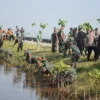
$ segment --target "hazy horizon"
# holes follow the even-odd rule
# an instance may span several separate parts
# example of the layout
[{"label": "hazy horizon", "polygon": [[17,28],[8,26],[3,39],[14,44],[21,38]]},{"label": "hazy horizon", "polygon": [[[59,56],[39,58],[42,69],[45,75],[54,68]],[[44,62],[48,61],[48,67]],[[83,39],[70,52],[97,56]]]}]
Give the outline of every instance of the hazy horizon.
[{"label": "hazy horizon", "polygon": [[[45,0],[39,1],[41,0],[8,0],[10,1],[4,0],[0,0],[1,6],[0,5],[1,10],[0,23],[0,25],[3,25],[3,29],[7,30],[10,26],[12,28],[13,32],[15,32],[15,28],[17,25],[20,29],[20,27],[24,27],[25,31],[30,33],[31,35],[29,36],[34,37],[36,37],[37,34],[40,29],[41,29],[39,24],[40,22],[47,23],[48,23],[48,27],[43,31],[43,38],[45,38],[50,39],[53,31],[53,27],[55,27],[59,28],[58,23],[58,19],[68,20],[67,21],[67,22],[65,30],[65,34],[67,35],[70,27],[76,27],[80,24],[84,23],[85,22],[90,22],[88,23],[92,24],[93,28],[98,27],[99,29],[100,24],[95,20],[98,18],[100,18],[99,12],[100,8],[99,3],[100,5],[100,0],[92,0],[94,1],[88,0],[58,0],[51,0],[49,1]],[[36,26],[32,27],[32,23],[36,23]]]}]

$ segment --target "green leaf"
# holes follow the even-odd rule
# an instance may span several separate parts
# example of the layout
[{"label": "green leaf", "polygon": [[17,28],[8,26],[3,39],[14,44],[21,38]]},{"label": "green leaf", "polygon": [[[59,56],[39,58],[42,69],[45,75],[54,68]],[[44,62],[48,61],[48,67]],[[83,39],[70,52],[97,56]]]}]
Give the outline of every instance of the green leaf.
[{"label": "green leaf", "polygon": [[37,24],[33,23],[32,26],[35,26]]}]

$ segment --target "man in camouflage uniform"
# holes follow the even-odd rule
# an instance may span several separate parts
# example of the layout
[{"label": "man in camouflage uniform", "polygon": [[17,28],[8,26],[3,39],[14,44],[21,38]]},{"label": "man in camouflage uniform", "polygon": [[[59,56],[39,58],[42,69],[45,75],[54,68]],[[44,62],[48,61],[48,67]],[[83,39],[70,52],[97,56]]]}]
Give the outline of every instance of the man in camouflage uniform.
[{"label": "man in camouflage uniform", "polygon": [[72,55],[72,66],[75,67],[77,66],[77,61],[79,60],[80,52],[79,47],[78,49],[77,45],[74,44],[73,40],[69,40],[71,41],[70,44],[71,44],[70,47]]},{"label": "man in camouflage uniform", "polygon": [[66,55],[66,53],[69,49],[70,51],[70,38],[68,38],[64,43],[64,57],[68,56],[70,54]]},{"label": "man in camouflage uniform", "polygon": [[52,45],[52,52],[56,52],[57,51],[57,47],[58,41],[57,30],[55,26],[54,28],[54,32],[51,37]]},{"label": "man in camouflage uniform", "polygon": [[59,52],[62,53],[63,53],[64,49],[64,47],[65,35],[63,31],[64,31],[65,25],[62,25],[62,26],[59,32],[58,33],[59,46]]}]

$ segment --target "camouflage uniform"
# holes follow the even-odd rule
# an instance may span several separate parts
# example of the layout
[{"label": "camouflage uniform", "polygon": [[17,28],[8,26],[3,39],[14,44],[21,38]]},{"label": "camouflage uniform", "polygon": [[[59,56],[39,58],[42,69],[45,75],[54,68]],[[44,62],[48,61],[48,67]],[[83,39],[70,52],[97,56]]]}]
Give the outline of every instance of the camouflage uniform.
[{"label": "camouflage uniform", "polygon": [[52,52],[56,52],[57,50],[57,33],[53,33],[51,37],[52,45]]},{"label": "camouflage uniform", "polygon": [[59,46],[59,51],[61,54],[64,50],[64,40],[63,40],[62,36],[65,37],[64,33],[61,29],[58,33]]},{"label": "camouflage uniform", "polygon": [[80,52],[80,51],[78,47],[76,45],[72,44],[70,48],[71,50],[72,48],[72,59],[73,67],[76,67],[76,64],[79,58]]},{"label": "camouflage uniform", "polygon": [[3,45],[2,34],[0,34],[0,49]]},{"label": "camouflage uniform", "polygon": [[70,49],[70,39],[67,39],[64,44],[64,56],[66,56],[66,52]]},{"label": "camouflage uniform", "polygon": [[23,43],[22,38],[20,39],[18,39],[18,44],[17,51],[18,53],[20,49],[22,52],[23,47]]}]

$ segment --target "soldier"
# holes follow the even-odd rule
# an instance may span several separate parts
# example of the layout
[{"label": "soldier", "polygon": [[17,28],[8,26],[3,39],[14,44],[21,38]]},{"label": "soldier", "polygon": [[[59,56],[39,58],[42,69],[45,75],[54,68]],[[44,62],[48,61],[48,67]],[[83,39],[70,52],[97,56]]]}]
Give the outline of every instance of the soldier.
[{"label": "soldier", "polygon": [[23,43],[22,39],[19,39],[18,42],[17,52],[19,52],[20,49],[22,52],[23,48]]},{"label": "soldier", "polygon": [[42,31],[39,31],[39,32],[37,36],[37,50],[41,49],[40,48],[40,43],[42,39]]},{"label": "soldier", "polygon": [[69,38],[65,41],[64,46],[64,57],[68,56],[69,54],[69,52],[67,56],[66,53],[69,49],[70,51],[70,39]]},{"label": "soldier", "polygon": [[72,56],[72,66],[75,67],[77,66],[77,63],[79,59],[80,53],[80,51],[78,47],[76,47],[78,46],[74,44],[73,40],[69,40],[72,41],[70,43],[70,45],[71,43],[70,48],[72,51],[71,50]]},{"label": "soldier", "polygon": [[77,34],[78,36],[77,28],[74,28],[73,33],[73,37],[76,45]]},{"label": "soldier", "polygon": [[70,31],[68,35],[68,37],[73,37],[73,28],[71,26]]},{"label": "soldier", "polygon": [[82,30],[82,28],[79,28],[77,37],[76,42],[77,40],[77,45],[80,51],[81,56],[82,56],[85,45],[85,41],[86,35]]},{"label": "soldier", "polygon": [[65,25],[62,25],[60,31],[58,33],[59,47],[59,52],[62,53],[63,53],[64,49],[64,47],[65,35],[63,31],[64,31]]},{"label": "soldier", "polygon": [[58,41],[57,30],[55,26],[54,29],[54,34],[53,32],[51,37],[52,45],[52,52],[56,52],[57,50]]}]

